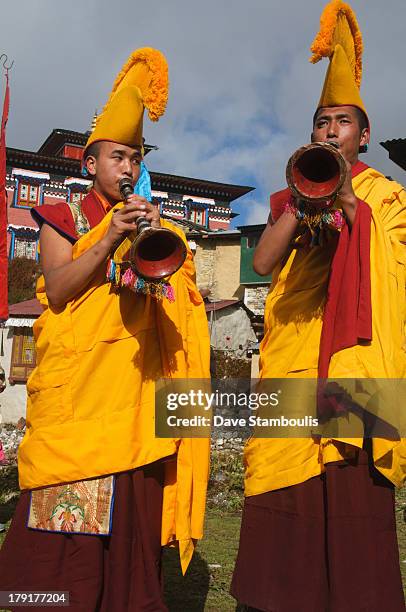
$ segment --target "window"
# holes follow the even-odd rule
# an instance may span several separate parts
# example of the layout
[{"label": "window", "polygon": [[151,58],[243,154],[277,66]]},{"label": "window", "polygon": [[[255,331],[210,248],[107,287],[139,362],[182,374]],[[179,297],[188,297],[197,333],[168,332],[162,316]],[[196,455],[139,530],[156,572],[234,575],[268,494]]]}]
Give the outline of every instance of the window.
[{"label": "window", "polygon": [[38,192],[39,190],[37,186],[34,186],[30,185],[29,190],[29,199],[30,205],[34,205],[37,203],[38,197]]},{"label": "window", "polygon": [[196,213],[196,223],[198,223],[202,225],[204,224],[205,211],[203,210],[197,210]]},{"label": "window", "polygon": [[38,205],[39,201],[40,187],[37,185],[30,185],[26,183],[19,183],[16,202],[15,201],[16,206],[33,207]]},{"label": "window", "polygon": [[190,220],[197,224],[204,225],[205,211],[204,209],[197,209],[197,208],[191,210]]},{"label": "window", "polygon": [[241,237],[240,275],[240,283],[245,285],[250,284],[265,284],[270,283],[272,279],[271,275],[261,276],[256,273],[253,268],[253,260],[255,248],[259,242],[260,232],[249,232]]},{"label": "window", "polygon": [[37,241],[30,239],[18,237],[16,235],[14,242],[14,249],[13,253],[12,258],[17,257],[26,257],[30,259],[36,259],[37,255]]},{"label": "window", "polygon": [[255,234],[251,234],[247,236],[247,248],[255,248],[257,245],[259,240],[258,236],[254,235]]},{"label": "window", "polygon": [[27,201],[28,191],[28,185],[24,184],[21,184],[20,187],[20,199],[26,201]]},{"label": "window", "polygon": [[26,382],[36,365],[36,354],[32,327],[14,327],[12,351],[10,371],[10,375],[9,379],[11,384],[18,382]]}]

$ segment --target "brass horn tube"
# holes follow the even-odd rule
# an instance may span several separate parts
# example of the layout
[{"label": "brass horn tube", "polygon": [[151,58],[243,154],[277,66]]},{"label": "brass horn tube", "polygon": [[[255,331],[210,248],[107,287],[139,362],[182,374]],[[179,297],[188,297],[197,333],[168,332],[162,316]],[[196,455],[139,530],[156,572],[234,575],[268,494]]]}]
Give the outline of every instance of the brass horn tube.
[{"label": "brass horn tube", "polygon": [[300,147],[289,159],[286,170],[286,177],[289,188],[294,196],[315,206],[323,206],[330,200],[334,200],[341,188],[345,180],[347,171],[345,160],[335,145],[331,143],[317,142]]},{"label": "brass horn tube", "polygon": [[[140,216],[136,221],[137,227],[137,234],[129,250],[129,259],[137,274],[148,280],[160,280],[173,274],[183,265],[187,254],[186,247],[182,239],[174,232],[166,228],[153,228],[148,220]],[[133,187],[131,181],[126,178],[122,178],[119,183],[120,192],[125,202],[133,192]]]}]

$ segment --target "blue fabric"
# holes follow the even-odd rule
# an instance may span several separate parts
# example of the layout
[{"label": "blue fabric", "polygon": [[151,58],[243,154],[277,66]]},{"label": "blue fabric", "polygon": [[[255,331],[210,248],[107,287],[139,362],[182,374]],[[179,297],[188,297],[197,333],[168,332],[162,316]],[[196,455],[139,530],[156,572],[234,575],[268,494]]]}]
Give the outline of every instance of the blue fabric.
[{"label": "blue fabric", "polygon": [[152,201],[151,186],[151,180],[150,175],[148,171],[144,162],[142,161],[140,165],[140,175],[138,180],[134,188],[134,193],[143,197],[150,202]]}]

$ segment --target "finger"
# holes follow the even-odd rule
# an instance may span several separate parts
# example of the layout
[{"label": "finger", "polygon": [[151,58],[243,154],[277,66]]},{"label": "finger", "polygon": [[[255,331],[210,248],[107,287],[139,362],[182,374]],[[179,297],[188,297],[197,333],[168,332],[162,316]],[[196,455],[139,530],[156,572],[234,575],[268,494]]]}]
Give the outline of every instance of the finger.
[{"label": "finger", "polygon": [[131,222],[133,223],[120,223],[113,227],[112,230],[116,236],[122,236],[123,234],[127,234],[137,229],[137,226],[135,222]]},{"label": "finger", "polygon": [[137,195],[131,197],[131,200],[129,200],[129,203],[133,204],[146,206],[149,209],[156,208],[154,205],[145,198]]},{"label": "finger", "polygon": [[137,208],[137,206],[131,203],[128,203],[123,207],[119,209],[116,209],[116,214],[122,216],[120,215],[124,215],[130,212],[134,212]]},{"label": "finger", "polygon": [[128,197],[129,199],[132,198],[136,198],[144,200],[146,200],[147,199],[143,196],[139,194],[135,193],[131,193]]},{"label": "finger", "polygon": [[147,209],[147,205],[146,204],[142,202],[137,201],[131,204],[131,210],[143,210]]},{"label": "finger", "polygon": [[127,198],[127,204],[135,204],[139,203],[140,204],[149,204],[147,200],[143,197],[136,194],[133,194]]},{"label": "finger", "polygon": [[157,210],[152,204],[147,201],[145,201],[137,204],[137,208],[142,210],[146,210],[148,212],[153,212]]},{"label": "finger", "polygon": [[149,211],[147,211],[145,206],[144,205],[140,205],[138,206],[131,206],[131,208],[126,209],[122,209],[121,213],[118,217],[122,219],[131,217],[138,214],[138,217],[141,213],[145,214]]},{"label": "finger", "polygon": [[119,231],[124,231],[124,229],[128,230],[137,227],[137,221],[141,216],[141,218],[145,218],[143,214],[140,215],[131,217],[119,220],[114,224],[113,223],[113,228],[114,228]]},{"label": "finger", "polygon": [[121,224],[117,227],[117,231],[121,233],[123,233],[131,231],[137,229],[137,225],[136,222],[128,222],[130,223],[125,223]]},{"label": "finger", "polygon": [[131,213],[131,215],[124,217],[120,219],[120,222],[127,223],[131,223],[136,222],[138,218],[145,218],[147,213],[144,211],[138,211],[140,212],[135,212]]},{"label": "finger", "polygon": [[136,195],[135,197],[137,200],[138,201],[146,205],[150,205],[149,201],[144,197],[142,196]]}]

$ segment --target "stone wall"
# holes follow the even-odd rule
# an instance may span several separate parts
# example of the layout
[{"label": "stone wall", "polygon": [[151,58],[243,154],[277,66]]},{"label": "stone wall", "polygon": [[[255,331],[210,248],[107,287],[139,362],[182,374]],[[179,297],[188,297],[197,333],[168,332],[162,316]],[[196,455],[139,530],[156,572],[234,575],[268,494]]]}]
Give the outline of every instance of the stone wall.
[{"label": "stone wall", "polygon": [[205,288],[210,289],[210,300],[238,299],[242,299],[243,295],[243,289],[240,283],[240,237],[238,233],[237,235],[228,237],[222,237],[210,236],[206,238],[193,238],[196,242],[195,262],[197,277],[197,284],[200,289]]},{"label": "stone wall", "polygon": [[208,313],[209,317],[209,326],[211,338],[211,345],[215,350],[219,349],[229,351],[233,356],[238,358],[245,357],[248,348],[256,343],[256,337],[251,325],[250,319],[244,308],[240,306],[229,306],[218,311],[212,311]]},{"label": "stone wall", "polygon": [[269,285],[251,285],[245,287],[244,298],[244,303],[254,314],[263,316],[264,313],[265,303],[269,290]]},{"label": "stone wall", "polygon": [[212,241],[206,240],[201,244],[197,244],[194,259],[196,270],[197,282],[198,288],[206,288],[212,291],[214,287],[215,281],[216,251],[215,243]]}]

